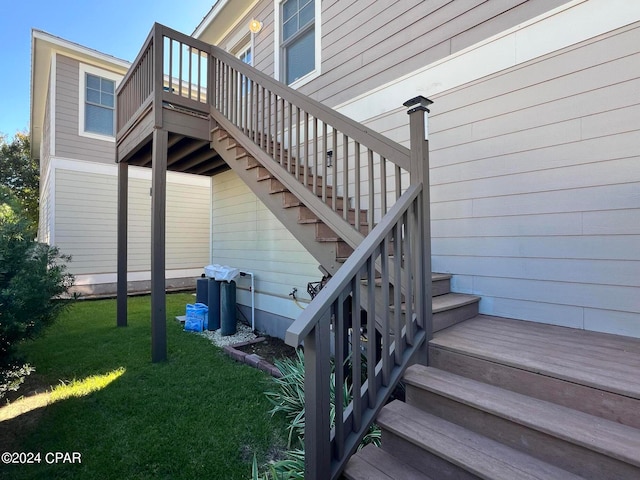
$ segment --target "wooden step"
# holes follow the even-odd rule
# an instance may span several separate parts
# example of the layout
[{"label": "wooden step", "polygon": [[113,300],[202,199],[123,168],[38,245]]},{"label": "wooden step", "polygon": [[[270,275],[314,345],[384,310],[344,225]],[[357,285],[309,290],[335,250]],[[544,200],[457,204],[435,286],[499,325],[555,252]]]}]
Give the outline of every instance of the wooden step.
[{"label": "wooden step", "polygon": [[[442,295],[434,296],[432,301],[433,323],[433,328],[434,332],[440,331],[458,323],[463,322],[478,315],[480,297],[468,294],[452,293],[448,293]],[[403,303],[401,306],[403,316],[406,312],[406,305]],[[394,312],[396,306],[392,305],[389,308],[390,312]]]},{"label": "wooden step", "polygon": [[415,365],[407,370],[404,377],[407,403],[422,410],[497,441],[578,475],[594,480],[607,478],[626,479],[640,479],[640,430],[558,405],[490,385],[434,368]]},{"label": "wooden step", "polygon": [[[319,219],[310,209],[303,205],[299,206],[299,223],[316,223],[320,221]],[[347,213],[348,217],[348,220],[351,225],[355,225],[355,209],[349,209]],[[360,211],[360,225],[363,225],[367,223],[367,211]],[[335,212],[342,217],[343,213],[341,209]]]},{"label": "wooden step", "polygon": [[437,479],[450,479],[533,480],[579,480],[580,477],[464,428],[399,401],[395,400],[383,408],[377,419],[378,424],[382,430],[382,448],[402,462]]},{"label": "wooden step", "polygon": [[402,462],[384,450],[375,446],[370,444],[365,447],[356,454],[349,462],[344,472],[344,477],[350,480],[428,480],[435,480]]},{"label": "wooden step", "polygon": [[430,358],[432,366],[487,383],[627,425],[640,429],[640,339],[618,336],[524,321],[479,315],[475,318],[436,334],[429,344]]}]

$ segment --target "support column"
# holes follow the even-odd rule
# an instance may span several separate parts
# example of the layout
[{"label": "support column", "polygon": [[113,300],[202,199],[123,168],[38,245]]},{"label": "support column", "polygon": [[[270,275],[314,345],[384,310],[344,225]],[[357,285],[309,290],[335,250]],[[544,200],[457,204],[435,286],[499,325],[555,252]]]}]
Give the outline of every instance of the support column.
[{"label": "support column", "polygon": [[422,189],[417,210],[417,223],[419,227],[416,237],[417,242],[421,247],[419,256],[421,260],[416,280],[417,289],[416,293],[416,304],[422,306],[422,319],[419,318],[426,335],[426,340],[416,355],[416,361],[421,364],[428,365],[428,343],[433,335],[431,258],[430,192],[429,161],[429,151],[427,129],[427,115],[429,111],[427,107],[434,102],[425,97],[419,96],[406,101],[403,106],[409,108],[408,113],[410,120],[410,154],[411,164],[410,181],[412,185],[422,184]]},{"label": "support column", "polygon": [[151,242],[151,340],[152,362],[166,361],[167,355],[166,322],[165,257],[165,225],[166,203],[166,179],[168,131],[160,129],[154,129],[152,151],[152,201]]},{"label": "support column", "polygon": [[128,291],[127,284],[127,262],[128,254],[127,250],[128,246],[127,242],[128,228],[128,162],[121,161],[118,165],[118,179],[117,228],[117,327],[123,327],[127,326],[127,295]]}]

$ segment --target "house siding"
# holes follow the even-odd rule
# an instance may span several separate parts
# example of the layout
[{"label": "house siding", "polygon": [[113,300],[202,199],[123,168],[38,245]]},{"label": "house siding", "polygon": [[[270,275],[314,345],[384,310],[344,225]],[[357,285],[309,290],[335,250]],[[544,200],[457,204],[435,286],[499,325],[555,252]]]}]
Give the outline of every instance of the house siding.
[{"label": "house siding", "polygon": [[50,175],[51,135],[51,118],[50,97],[51,91],[49,86],[46,98],[46,105],[45,110],[39,161],[40,165],[39,170],[40,176],[39,201],[38,241],[49,244],[51,243],[51,221],[53,213],[52,208],[52,202],[50,184],[51,180]]},{"label": "house siding", "polygon": [[436,96],[430,121],[432,202],[433,270],[455,273],[456,290],[482,295],[480,312],[640,337],[640,204],[637,193],[640,189],[640,98],[636,95],[640,88],[640,25],[634,25]]},{"label": "house siding", "polygon": [[[112,273],[116,271],[117,253],[117,171],[114,165],[108,172],[94,173],[82,169],[73,171],[67,168],[56,168],[56,242],[62,251],[73,256],[70,271],[78,275]],[[167,221],[166,226],[167,270],[202,269],[209,261],[209,224],[210,188],[207,182],[185,175],[173,174],[169,172],[167,187]],[[145,272],[150,270],[151,223],[150,179],[142,176],[148,177],[150,172],[132,167],[129,183],[128,271],[133,272]]]},{"label": "house siding", "polygon": [[106,141],[79,135],[79,106],[80,99],[79,84],[80,76],[79,61],[58,53],[56,63],[56,130],[55,135],[56,155],[65,158],[78,159],[111,164],[115,162],[115,142]]},{"label": "house siding", "polygon": [[[322,4],[321,33],[321,75],[299,88],[301,92],[329,106],[334,106],[456,52],[561,5],[568,0],[509,0],[501,1],[469,0],[465,2],[448,0],[400,0],[389,2],[366,0],[355,2],[344,2],[324,0]],[[256,5],[243,20],[220,41],[218,45],[227,50],[232,49],[251,18],[256,18],[263,22],[262,29],[255,39],[254,66],[268,75],[275,75],[274,57],[275,37],[273,0],[262,0]],[[206,41],[214,41],[205,35],[201,38]]]},{"label": "house siding", "polygon": [[[310,299],[305,290],[308,282],[321,280],[317,262],[257,198],[234,172],[229,171],[212,177],[212,263],[226,264],[255,274],[256,308],[268,312],[295,319],[301,311],[289,295],[293,288],[297,288],[299,298],[303,304]],[[247,282],[239,281],[244,290],[239,292],[238,303],[250,306],[250,297],[246,291]]]}]

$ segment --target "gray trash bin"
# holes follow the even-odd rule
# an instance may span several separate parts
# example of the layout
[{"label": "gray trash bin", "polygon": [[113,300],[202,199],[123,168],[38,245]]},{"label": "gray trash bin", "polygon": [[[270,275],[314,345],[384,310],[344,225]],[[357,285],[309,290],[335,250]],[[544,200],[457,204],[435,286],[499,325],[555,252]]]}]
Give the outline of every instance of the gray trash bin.
[{"label": "gray trash bin", "polygon": [[222,336],[227,336],[235,334],[237,330],[236,305],[236,284],[234,281],[228,282],[224,281],[220,283],[220,300],[221,304],[220,313],[220,327]]}]

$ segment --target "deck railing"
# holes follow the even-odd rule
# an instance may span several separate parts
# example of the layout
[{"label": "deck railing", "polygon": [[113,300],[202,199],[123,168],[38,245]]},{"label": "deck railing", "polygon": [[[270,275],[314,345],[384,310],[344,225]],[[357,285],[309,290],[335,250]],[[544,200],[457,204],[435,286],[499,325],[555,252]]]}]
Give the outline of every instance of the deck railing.
[{"label": "deck railing", "polygon": [[[294,347],[304,344],[305,374],[305,479],[336,479],[411,361],[427,362],[425,341],[431,337],[431,270],[428,144],[425,138],[425,114],[429,101],[419,97],[404,104],[410,107],[411,146],[410,150],[276,81],[220,49],[156,24],[117,92],[117,137],[119,142],[147,112],[154,111],[156,128],[162,128],[163,108],[182,108],[188,115],[210,114],[245,146],[313,212],[356,250],[287,331],[286,342]],[[367,329],[366,348],[359,334]],[[333,356],[335,373],[330,373]],[[330,419],[333,408],[335,421]]]},{"label": "deck railing", "polygon": [[406,189],[409,183],[409,149],[399,145],[260,72],[219,48],[212,46],[212,55],[214,76],[212,84],[215,92],[212,98],[213,107],[250,138],[275,162],[286,168],[298,181],[318,196],[345,220],[351,222],[356,231],[369,232]]},{"label": "deck railing", "polygon": [[117,89],[117,130],[119,139],[149,111],[155,106],[155,126],[162,127],[161,113],[163,106],[182,108],[189,112],[209,117],[209,111],[210,45],[156,23],[153,27],[137,57]]}]

